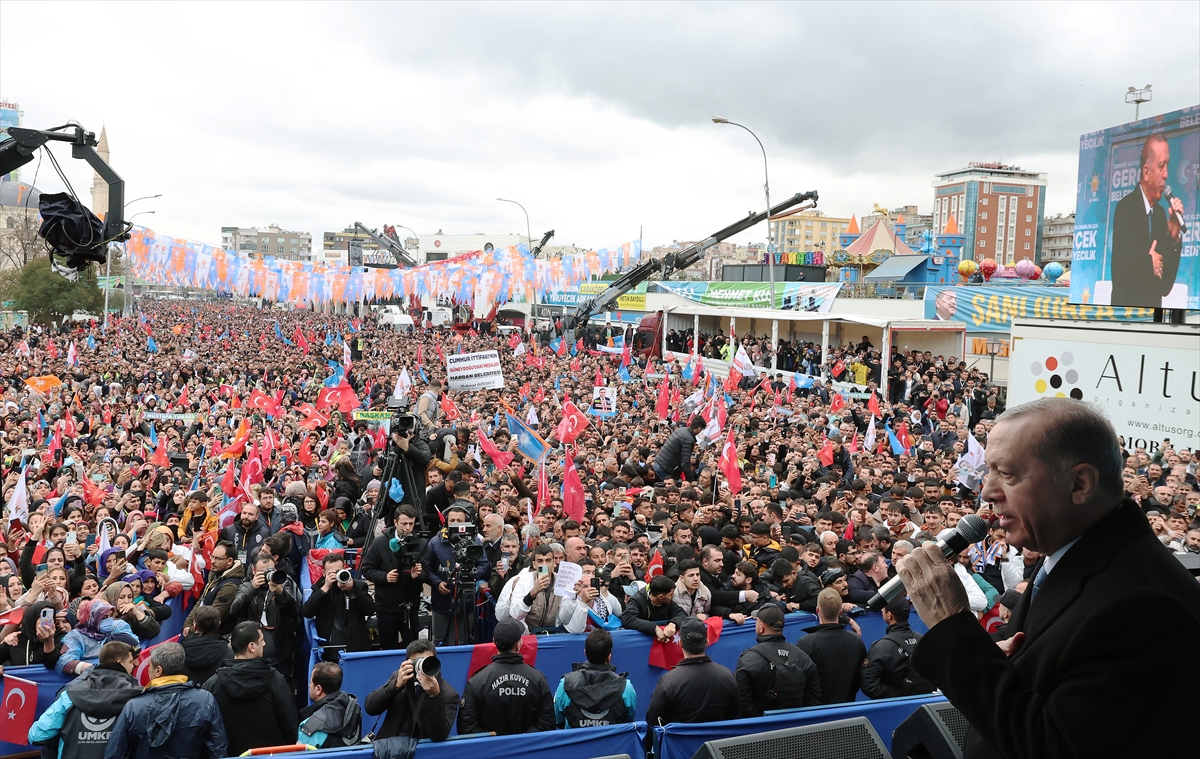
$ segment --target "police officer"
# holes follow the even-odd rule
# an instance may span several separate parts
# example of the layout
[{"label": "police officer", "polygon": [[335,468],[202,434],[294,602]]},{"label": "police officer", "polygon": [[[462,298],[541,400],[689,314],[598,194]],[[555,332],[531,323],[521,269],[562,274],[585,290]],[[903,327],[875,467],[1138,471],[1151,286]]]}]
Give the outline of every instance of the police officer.
[{"label": "police officer", "polygon": [[819,705],[821,700],[818,672],[815,664],[807,654],[784,639],[784,614],[778,605],[772,604],[759,609],[756,621],[757,644],[740,654],[735,673],[738,686],[742,718],[762,716],[765,711]]},{"label": "police officer", "polygon": [[637,700],[635,688],[624,673],[617,673],[611,662],[613,643],[611,634],[605,629],[595,629],[585,638],[586,663],[574,665],[574,670],[561,679],[554,697],[555,724],[560,728],[577,728],[626,723],[634,720]]},{"label": "police officer", "polygon": [[911,630],[908,622],[911,606],[907,598],[902,597],[883,608],[883,619],[888,625],[886,634],[871,645],[862,674],[862,692],[873,699],[897,697],[934,692],[936,686],[918,674],[910,667],[911,655],[922,635]]},{"label": "police officer", "polygon": [[525,663],[519,651],[524,630],[520,623],[510,619],[500,622],[495,629],[493,639],[498,651],[491,664],[478,671],[467,683],[458,720],[458,734],[465,735],[480,732],[492,732],[502,735],[555,730],[554,699],[545,677],[541,672]]}]

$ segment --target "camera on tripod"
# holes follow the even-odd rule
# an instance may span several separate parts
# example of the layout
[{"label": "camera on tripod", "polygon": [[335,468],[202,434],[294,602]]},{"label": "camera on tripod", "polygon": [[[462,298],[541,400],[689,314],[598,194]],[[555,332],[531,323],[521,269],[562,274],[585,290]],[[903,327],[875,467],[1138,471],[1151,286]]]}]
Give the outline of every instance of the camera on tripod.
[{"label": "camera on tripod", "polygon": [[390,432],[408,437],[414,434],[417,423],[416,416],[409,411],[410,401],[409,396],[389,396],[387,400],[387,410],[392,414],[390,422]]},{"label": "camera on tripod", "polygon": [[453,547],[456,561],[461,564],[467,562],[476,563],[483,555],[483,547],[474,543],[477,531],[475,524],[465,523],[449,524],[447,528],[450,542]]}]

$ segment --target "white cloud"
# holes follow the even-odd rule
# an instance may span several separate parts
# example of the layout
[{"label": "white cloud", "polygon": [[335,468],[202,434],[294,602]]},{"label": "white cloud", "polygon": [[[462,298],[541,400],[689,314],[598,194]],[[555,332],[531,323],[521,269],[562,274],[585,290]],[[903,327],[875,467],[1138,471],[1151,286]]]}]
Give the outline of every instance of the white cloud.
[{"label": "white cloud", "polygon": [[[276,223],[318,235],[358,220],[372,226],[395,222],[425,232],[523,232],[525,216],[496,196],[515,198],[529,208],[534,235],[555,227],[557,243],[603,246],[632,239],[644,224],[647,244],[702,237],[761,206],[761,155],[749,134],[707,121],[714,114],[736,119],[754,127],[770,152],[773,199],[816,188],[829,214],[861,213],[873,204],[930,206],[932,175],[974,160],[1002,159],[1050,174],[1048,213],[1073,209],[1078,134],[1131,119],[1122,95],[1127,84],[1155,83],[1153,114],[1196,103],[1200,87],[1199,5],[930,4],[663,5],[487,4],[5,4],[0,10],[0,97],[21,102],[27,126],[49,127],[74,118],[96,132],[104,123],[129,198],[163,193],[129,210],[157,210],[136,220],[175,236],[217,242],[220,226]],[[86,196],[92,173],[56,149],[76,190]],[[1158,29],[1150,55],[1126,31]],[[44,161],[37,185],[54,191],[58,184]],[[762,226],[739,238],[763,239]],[[34,163],[21,176],[33,180]]]}]

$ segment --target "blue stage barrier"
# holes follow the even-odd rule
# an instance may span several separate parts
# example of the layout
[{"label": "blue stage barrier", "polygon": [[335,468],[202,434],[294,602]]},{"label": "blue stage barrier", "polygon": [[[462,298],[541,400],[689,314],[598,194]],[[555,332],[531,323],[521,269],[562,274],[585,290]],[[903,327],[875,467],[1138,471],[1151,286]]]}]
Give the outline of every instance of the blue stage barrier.
[{"label": "blue stage barrier", "polygon": [[160,623],[160,633],[154,638],[143,642],[143,649],[167,640],[181,634],[186,619],[192,608],[192,600],[188,594],[182,593],[176,597],[167,599],[166,605],[172,610],[171,616],[166,620]]},{"label": "blue stage barrier", "polygon": [[[591,757],[616,754],[627,754],[634,759],[641,759],[644,755],[642,742],[646,732],[646,724],[642,722],[572,730],[562,730],[506,736],[467,737],[438,743],[419,741],[414,759],[459,759],[470,756],[485,756],[489,759],[587,759]],[[278,754],[274,757],[300,759],[372,759],[374,749],[369,746]]]},{"label": "blue stage barrier", "polygon": [[890,751],[892,734],[895,728],[923,704],[946,701],[943,695],[924,695],[836,705],[803,708],[761,717],[709,723],[688,724],[674,723],[655,728],[656,759],[690,759],[707,741],[816,724],[862,716],[866,716]]}]

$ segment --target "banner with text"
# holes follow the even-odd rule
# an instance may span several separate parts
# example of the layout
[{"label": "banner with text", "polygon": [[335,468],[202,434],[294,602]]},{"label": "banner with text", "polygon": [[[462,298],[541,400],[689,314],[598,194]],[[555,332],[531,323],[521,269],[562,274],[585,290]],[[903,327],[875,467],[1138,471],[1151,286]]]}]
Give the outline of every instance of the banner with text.
[{"label": "banner with text", "polygon": [[496,350],[473,353],[454,354],[447,356],[447,376],[450,389],[456,391],[464,390],[469,391],[485,389],[502,389],[504,385],[501,363]]},{"label": "banner with text", "polygon": [[[586,282],[574,287],[565,287],[559,290],[552,289],[548,292],[543,300],[543,304],[573,307],[603,292],[612,283],[606,282]],[[646,311],[646,293],[647,285],[643,282],[627,293],[619,297],[616,304],[616,309]]]},{"label": "banner with text", "polygon": [[[662,290],[706,305],[746,308],[772,308],[770,299],[771,283],[741,282],[655,282]],[[826,313],[830,311],[834,300],[842,287],[841,283],[808,284],[789,282],[776,282],[774,307],[778,309]]]},{"label": "banner with text", "polygon": [[929,286],[925,288],[924,304],[925,318],[947,321],[961,321],[967,325],[967,332],[1010,332],[1013,318],[1038,318],[1106,321],[1151,321],[1153,314],[1152,309],[1082,305],[1072,305],[1067,288],[1031,285],[993,285],[975,286],[962,285],[958,286]]}]

